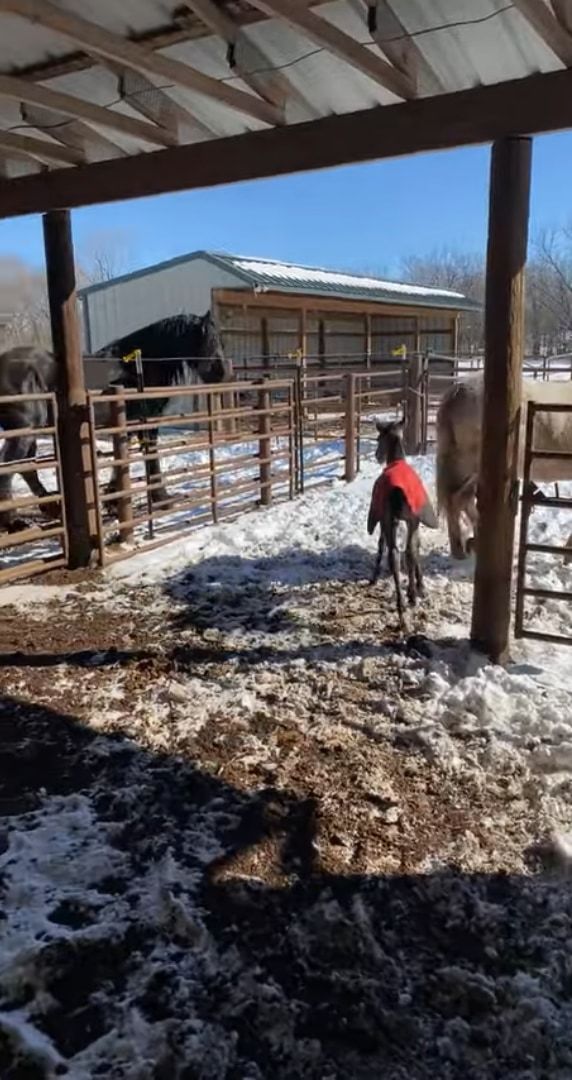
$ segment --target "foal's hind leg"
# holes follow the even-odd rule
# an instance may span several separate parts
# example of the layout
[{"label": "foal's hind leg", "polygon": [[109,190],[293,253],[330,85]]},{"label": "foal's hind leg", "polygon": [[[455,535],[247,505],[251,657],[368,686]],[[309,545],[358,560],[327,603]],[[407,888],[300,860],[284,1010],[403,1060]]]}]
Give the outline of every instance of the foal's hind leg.
[{"label": "foal's hind leg", "polygon": [[375,565],[371,581],[372,585],[376,584],[380,573],[384,548],[384,536],[383,529],[380,525],[380,531],[379,535],[378,548]]},{"label": "foal's hind leg", "polygon": [[416,524],[412,521],[408,521],[407,526],[407,538],[405,556],[408,578],[408,600],[410,605],[415,606],[417,599],[417,580],[416,573],[418,562],[414,548],[415,540],[417,536]]},{"label": "foal's hind leg", "polygon": [[397,523],[395,519],[391,522],[390,533],[388,540],[388,553],[390,569],[395,583],[397,605],[400,627],[404,630],[406,626],[404,612],[404,604],[400,576],[400,556],[397,544]]}]

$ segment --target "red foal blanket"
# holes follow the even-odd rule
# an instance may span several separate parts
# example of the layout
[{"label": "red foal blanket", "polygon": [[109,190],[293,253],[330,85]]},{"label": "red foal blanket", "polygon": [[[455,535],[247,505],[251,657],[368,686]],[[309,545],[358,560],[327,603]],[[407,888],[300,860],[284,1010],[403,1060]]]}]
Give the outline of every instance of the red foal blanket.
[{"label": "red foal blanket", "polygon": [[393,489],[400,489],[404,495],[410,510],[425,524],[431,527],[435,527],[437,523],[429,497],[420,478],[414,469],[404,460],[398,460],[386,466],[374,484],[368,518],[368,534],[371,535],[382,519],[384,504]]}]

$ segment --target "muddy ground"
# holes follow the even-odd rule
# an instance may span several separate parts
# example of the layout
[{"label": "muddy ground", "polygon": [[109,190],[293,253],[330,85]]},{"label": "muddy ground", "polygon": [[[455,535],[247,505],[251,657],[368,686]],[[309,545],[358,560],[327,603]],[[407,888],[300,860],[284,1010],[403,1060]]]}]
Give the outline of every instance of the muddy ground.
[{"label": "muddy ground", "polygon": [[3,607],[0,625],[0,911],[12,931],[0,974],[0,1077],[4,1080],[47,1080],[53,1076],[175,1080],[444,1078],[564,1080],[572,1076],[572,894],[549,846],[554,802],[521,757],[495,754],[487,736],[449,725],[456,756],[444,755],[424,730],[424,712],[431,695],[432,619],[467,617],[453,597],[430,598],[406,641],[398,637],[389,582],[370,590],[362,580],[316,581],[299,588],[240,582],[205,598],[190,573],[173,587],[121,585],[89,574],[65,597],[29,610]]}]

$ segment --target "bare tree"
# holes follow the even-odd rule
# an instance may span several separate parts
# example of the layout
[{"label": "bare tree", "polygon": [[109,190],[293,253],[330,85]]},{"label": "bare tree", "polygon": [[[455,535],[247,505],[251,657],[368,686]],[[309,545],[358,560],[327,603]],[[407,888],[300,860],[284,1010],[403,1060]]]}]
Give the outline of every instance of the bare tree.
[{"label": "bare tree", "polygon": [[532,257],[529,263],[527,279],[528,305],[528,329],[534,355],[570,350],[572,335],[572,225],[553,227],[546,227],[539,231],[532,244]]},{"label": "bare tree", "polygon": [[463,353],[472,353],[483,347],[484,263],[481,255],[456,251],[449,248],[441,248],[425,256],[410,256],[404,259],[402,265],[402,276],[404,280],[416,284],[436,287],[458,292],[481,305],[481,311],[462,313],[459,329],[459,351]]},{"label": "bare tree", "polygon": [[3,317],[3,342],[6,346],[24,344],[46,346],[50,344],[49,316],[45,276],[40,270],[30,266],[16,256],[0,256],[0,312]]},{"label": "bare tree", "polygon": [[81,248],[80,257],[81,275],[84,281],[89,284],[110,280],[128,271],[132,261],[132,233],[127,229],[116,228],[97,230],[89,236]]}]

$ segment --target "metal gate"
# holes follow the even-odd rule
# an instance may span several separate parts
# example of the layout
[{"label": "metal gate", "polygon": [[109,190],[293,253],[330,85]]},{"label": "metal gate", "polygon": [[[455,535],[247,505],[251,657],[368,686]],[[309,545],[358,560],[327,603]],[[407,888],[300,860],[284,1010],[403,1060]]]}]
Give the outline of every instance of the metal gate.
[{"label": "metal gate", "polygon": [[[532,492],[531,477],[534,462],[543,459],[562,459],[572,461],[572,452],[539,450],[534,448],[535,419],[539,413],[572,413],[572,405],[528,403],[524,460],[523,491],[521,501],[521,515],[516,588],[515,638],[528,638],[560,644],[572,645],[572,635],[549,633],[535,627],[533,621],[526,609],[527,598],[572,602],[572,591],[543,588],[527,584],[527,556],[532,552],[561,558],[572,563],[572,549],[566,546],[535,542],[529,540],[530,519],[535,507],[550,508],[566,508],[572,511],[572,499],[558,496],[548,497],[541,492]],[[572,512],[570,522],[572,534]]]}]

